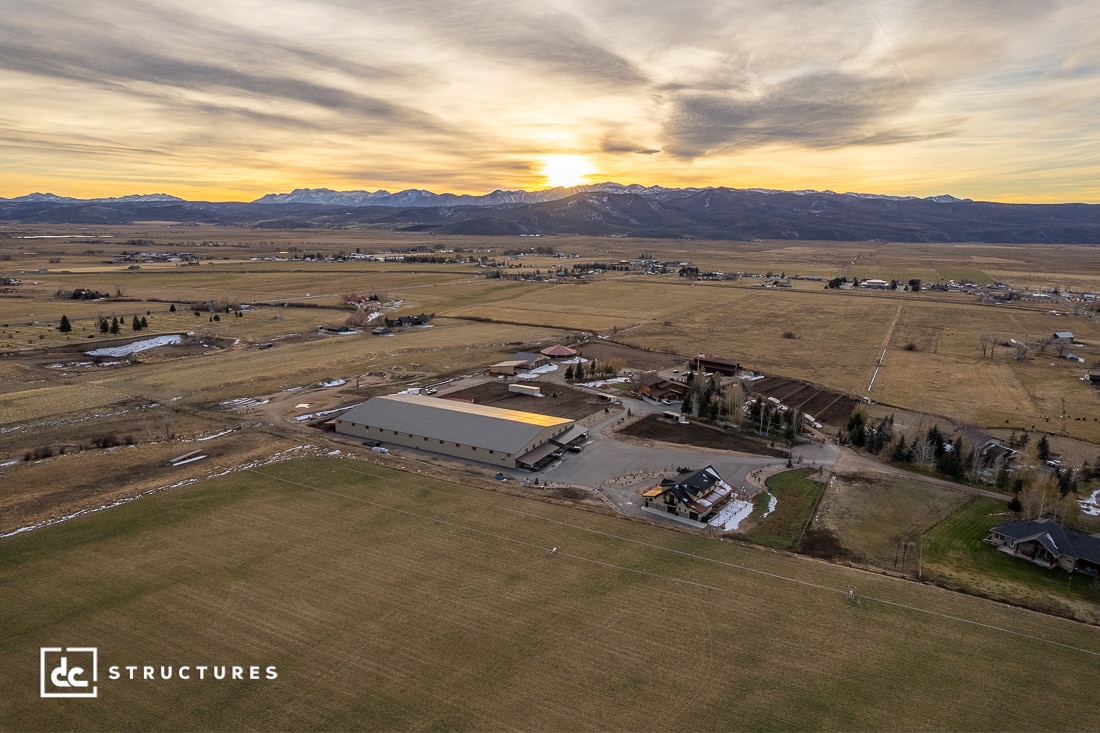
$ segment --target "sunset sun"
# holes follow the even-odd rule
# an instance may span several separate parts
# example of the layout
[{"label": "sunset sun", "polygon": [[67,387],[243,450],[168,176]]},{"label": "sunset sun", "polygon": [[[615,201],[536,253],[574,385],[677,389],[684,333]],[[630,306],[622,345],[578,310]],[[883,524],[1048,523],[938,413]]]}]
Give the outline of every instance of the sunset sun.
[{"label": "sunset sun", "polygon": [[587,177],[596,171],[590,162],[583,157],[571,155],[555,155],[544,158],[542,174],[550,186],[570,187],[588,182]]}]

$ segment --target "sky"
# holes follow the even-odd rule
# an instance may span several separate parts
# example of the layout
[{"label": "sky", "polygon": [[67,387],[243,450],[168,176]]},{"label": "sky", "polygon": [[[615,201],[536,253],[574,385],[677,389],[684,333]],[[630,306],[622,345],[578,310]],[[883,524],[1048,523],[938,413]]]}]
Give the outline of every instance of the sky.
[{"label": "sky", "polygon": [[995,202],[1100,202],[1100,2],[1089,0],[544,0],[538,2],[458,0],[229,0],[213,3],[165,0],[0,0],[0,198],[42,192],[82,198],[163,192],[194,200],[245,201],[298,188],[474,193],[612,181],[672,187],[715,186],[930,196],[944,194]]}]

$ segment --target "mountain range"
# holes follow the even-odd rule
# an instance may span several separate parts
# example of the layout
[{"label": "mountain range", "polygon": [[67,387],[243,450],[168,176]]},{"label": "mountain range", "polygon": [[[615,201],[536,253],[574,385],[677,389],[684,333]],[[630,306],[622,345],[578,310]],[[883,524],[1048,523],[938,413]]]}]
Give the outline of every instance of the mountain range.
[{"label": "mountain range", "polygon": [[141,221],[165,221],[275,228],[364,228],[476,236],[577,234],[581,235],[736,240],[771,239],[858,241],[1057,243],[1100,244],[1100,204],[1010,204],[974,201],[946,195],[925,198],[802,190],[650,187],[609,183],[529,191],[498,191],[478,196],[423,191],[334,191],[327,189],[297,189],[290,193],[268,194],[252,202],[194,202],[163,194],[81,200],[40,193],[0,201],[0,220],[25,223],[120,224]]}]

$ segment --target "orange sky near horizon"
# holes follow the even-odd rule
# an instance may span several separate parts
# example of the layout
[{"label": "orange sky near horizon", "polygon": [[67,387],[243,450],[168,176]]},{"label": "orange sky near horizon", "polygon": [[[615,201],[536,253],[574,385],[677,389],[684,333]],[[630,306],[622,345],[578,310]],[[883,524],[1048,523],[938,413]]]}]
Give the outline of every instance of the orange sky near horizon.
[{"label": "orange sky near horizon", "polygon": [[1100,6],[1090,1],[889,0],[774,3],[764,0],[604,3],[564,0],[535,4],[501,2],[368,4],[343,0],[243,2],[206,7],[175,0],[59,2],[9,4],[0,33],[0,198],[41,192],[83,198],[162,192],[193,200],[244,201],[297,188],[397,191],[412,188],[471,194],[609,181],[644,185],[821,190],[919,196],[947,194],[981,201],[1100,203]]}]

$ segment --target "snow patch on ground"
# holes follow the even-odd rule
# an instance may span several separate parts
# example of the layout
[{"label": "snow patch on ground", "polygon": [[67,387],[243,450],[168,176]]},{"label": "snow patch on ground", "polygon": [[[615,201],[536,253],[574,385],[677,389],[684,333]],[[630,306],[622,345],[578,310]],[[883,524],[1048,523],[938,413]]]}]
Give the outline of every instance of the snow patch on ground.
[{"label": "snow patch on ground", "polygon": [[172,334],[155,337],[116,347],[105,347],[85,352],[90,356],[104,356],[119,357],[162,346],[181,343],[183,338],[178,334]]},{"label": "snow patch on ground", "polygon": [[764,513],[761,518],[766,517],[772,513],[777,505],[778,501],[776,497],[769,492],[768,494],[769,500],[768,509]]},{"label": "snow patch on ground", "polygon": [[[73,518],[123,505],[147,496],[167,490],[190,485],[204,479],[196,478],[190,478],[168,485],[157,487],[138,494],[134,496],[121,499],[98,507],[81,510],[65,516],[43,521],[36,524],[20,528],[0,535],[0,539],[59,523]],[[241,470],[246,470],[273,463],[289,460],[296,454],[302,451],[306,451],[314,448],[313,444],[303,444],[274,454],[267,459],[229,468],[205,477],[207,479],[223,476]]]},{"label": "snow patch on ground", "polygon": [[573,365],[581,363],[588,363],[589,360],[581,357],[575,357],[569,359],[561,360],[560,363],[562,364]]},{"label": "snow patch on ground", "polygon": [[719,527],[727,531],[736,531],[742,521],[750,516],[753,510],[753,503],[737,499],[733,499],[720,509],[715,516],[707,523],[711,526]]},{"label": "snow patch on ground", "polygon": [[535,379],[539,376],[547,374],[557,370],[558,366],[555,364],[549,364],[544,366],[516,375],[518,379],[527,380],[531,380]]},{"label": "snow patch on ground", "polygon": [[600,388],[605,387],[611,384],[620,383],[625,383],[630,381],[630,378],[620,377],[613,378],[583,383],[578,386],[581,386],[591,388]]},{"label": "snow patch on ground", "polygon": [[195,438],[195,442],[201,442],[215,439],[222,436],[229,434],[238,430],[240,428],[233,428],[224,431],[207,436],[203,436],[196,439]]},{"label": "snow patch on ground", "polygon": [[342,386],[346,384],[346,380],[340,379],[331,379],[318,382],[318,387],[333,387]]},{"label": "snow patch on ground", "polygon": [[1100,488],[1092,493],[1089,497],[1078,502],[1081,507],[1082,513],[1092,516],[1100,516]]},{"label": "snow patch on ground", "polygon": [[261,400],[253,397],[245,397],[226,401],[220,403],[220,407],[225,410],[243,410],[265,404],[271,400],[265,399]]},{"label": "snow patch on ground", "polygon": [[303,422],[309,420],[323,417],[334,414],[341,413],[347,410],[347,406],[334,409],[301,415],[294,418],[296,422]]}]

